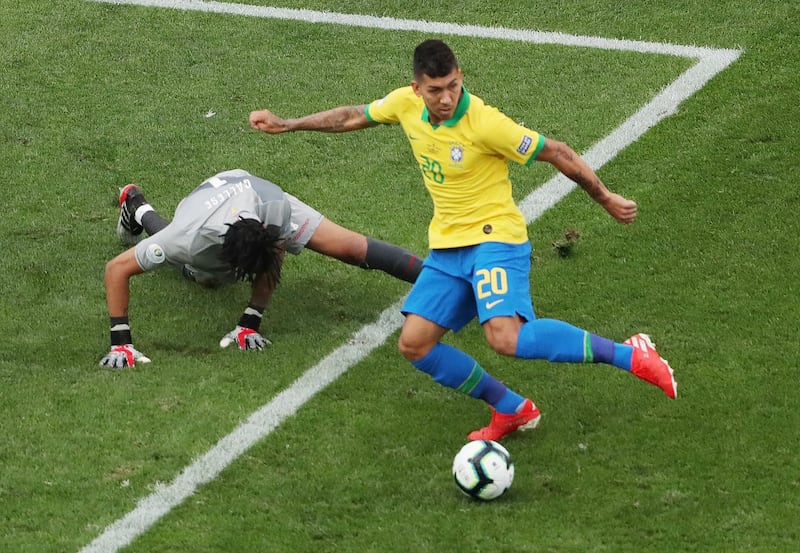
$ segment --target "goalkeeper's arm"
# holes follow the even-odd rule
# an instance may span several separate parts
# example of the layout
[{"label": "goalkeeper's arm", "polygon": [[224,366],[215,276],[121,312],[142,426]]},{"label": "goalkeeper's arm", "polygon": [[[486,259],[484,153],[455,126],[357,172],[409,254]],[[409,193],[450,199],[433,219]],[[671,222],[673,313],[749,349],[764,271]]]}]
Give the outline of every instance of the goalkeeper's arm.
[{"label": "goalkeeper's arm", "polygon": [[108,313],[110,317],[127,317],[130,298],[129,280],[133,276],[144,272],[137,262],[135,255],[135,248],[130,248],[107,263],[104,276]]},{"label": "goalkeeper's arm", "polygon": [[262,349],[272,343],[260,334],[259,330],[263,317],[263,312],[277,285],[277,280],[262,272],[253,279],[250,301],[235,328],[221,339],[220,346],[224,348],[235,342],[241,350]]},{"label": "goalkeeper's arm", "polygon": [[104,280],[106,289],[106,298],[111,327],[110,331],[111,349],[109,353],[101,359],[100,365],[121,368],[128,366],[133,367],[136,361],[149,362],[148,358],[133,348],[132,337],[128,320],[128,308],[130,297],[129,285],[130,277],[143,272],[135,257],[134,248],[130,248],[107,263],[105,270]]}]

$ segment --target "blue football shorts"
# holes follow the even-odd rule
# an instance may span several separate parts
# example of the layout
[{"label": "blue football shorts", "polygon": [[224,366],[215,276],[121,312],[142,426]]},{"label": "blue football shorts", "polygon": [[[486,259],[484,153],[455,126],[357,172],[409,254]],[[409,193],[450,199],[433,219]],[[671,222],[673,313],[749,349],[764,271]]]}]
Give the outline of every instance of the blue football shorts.
[{"label": "blue football shorts", "polygon": [[489,242],[476,245],[458,248],[432,250],[424,263],[423,269],[402,307],[402,313],[418,315],[439,325],[457,332],[477,316],[481,324],[493,317],[520,315],[525,321],[535,319],[529,280],[531,247],[529,242],[514,244]]}]

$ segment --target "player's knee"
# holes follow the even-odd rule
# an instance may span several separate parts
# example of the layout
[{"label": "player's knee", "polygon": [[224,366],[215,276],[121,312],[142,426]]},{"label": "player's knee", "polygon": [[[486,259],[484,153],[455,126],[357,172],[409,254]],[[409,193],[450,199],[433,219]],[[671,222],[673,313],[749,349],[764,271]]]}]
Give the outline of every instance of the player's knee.
[{"label": "player's knee", "polygon": [[518,333],[515,329],[508,328],[496,329],[487,328],[485,333],[490,347],[497,353],[508,356],[514,356],[516,352]]},{"label": "player's knee", "polygon": [[305,247],[319,253],[339,260],[346,263],[359,266],[363,263],[366,256],[366,238],[362,235],[339,226],[325,219],[311,237]]},{"label": "player's knee", "polygon": [[411,362],[415,361],[425,356],[430,349],[426,344],[423,344],[410,339],[402,334],[398,340],[398,349],[405,359]]},{"label": "player's knee", "polygon": [[500,354],[508,356],[514,356],[516,351],[516,344],[517,342],[516,337],[504,336],[500,337],[496,337],[488,341],[494,351]]},{"label": "player's knee", "polygon": [[366,257],[366,248],[364,239],[360,236],[352,236],[347,239],[342,241],[342,251],[343,261],[349,264],[363,267]]},{"label": "player's knee", "polygon": [[420,358],[416,354],[417,351],[413,344],[408,341],[401,335],[398,341],[398,349],[405,359],[409,361],[413,361]]},{"label": "player's knee", "polygon": [[361,265],[364,261],[366,257],[367,247],[367,240],[363,235],[347,229],[342,229],[332,237],[332,247],[335,251],[335,257],[351,265]]}]

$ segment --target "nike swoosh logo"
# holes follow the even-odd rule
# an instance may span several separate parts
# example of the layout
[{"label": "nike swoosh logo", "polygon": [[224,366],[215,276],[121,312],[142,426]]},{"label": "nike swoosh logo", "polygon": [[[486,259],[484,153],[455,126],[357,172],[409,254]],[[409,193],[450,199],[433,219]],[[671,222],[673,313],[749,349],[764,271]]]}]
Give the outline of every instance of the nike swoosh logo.
[{"label": "nike swoosh logo", "polygon": [[504,299],[500,299],[490,302],[486,302],[485,307],[487,308],[486,309],[490,310],[494,307],[500,303],[504,301]]}]

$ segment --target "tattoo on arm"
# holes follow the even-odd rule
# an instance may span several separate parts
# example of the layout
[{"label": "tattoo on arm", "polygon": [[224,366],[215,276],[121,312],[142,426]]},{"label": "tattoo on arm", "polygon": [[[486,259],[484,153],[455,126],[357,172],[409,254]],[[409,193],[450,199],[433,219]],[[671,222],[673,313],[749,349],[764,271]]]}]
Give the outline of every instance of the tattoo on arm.
[{"label": "tattoo on arm", "polygon": [[604,196],[605,187],[597,175],[568,147],[559,148],[556,156],[564,160],[569,168],[565,168],[562,173],[571,180],[576,183],[595,201],[599,201]]},{"label": "tattoo on arm", "polygon": [[322,132],[334,133],[345,132],[364,128],[372,126],[372,122],[368,120],[365,114],[365,106],[343,106],[306,116],[295,121],[295,126],[296,130],[314,130]]},{"label": "tattoo on arm", "polygon": [[578,184],[589,196],[595,200],[598,200],[602,198],[604,187],[598,176],[594,175],[590,177],[585,175],[583,171],[579,170],[578,171],[565,175]]}]

